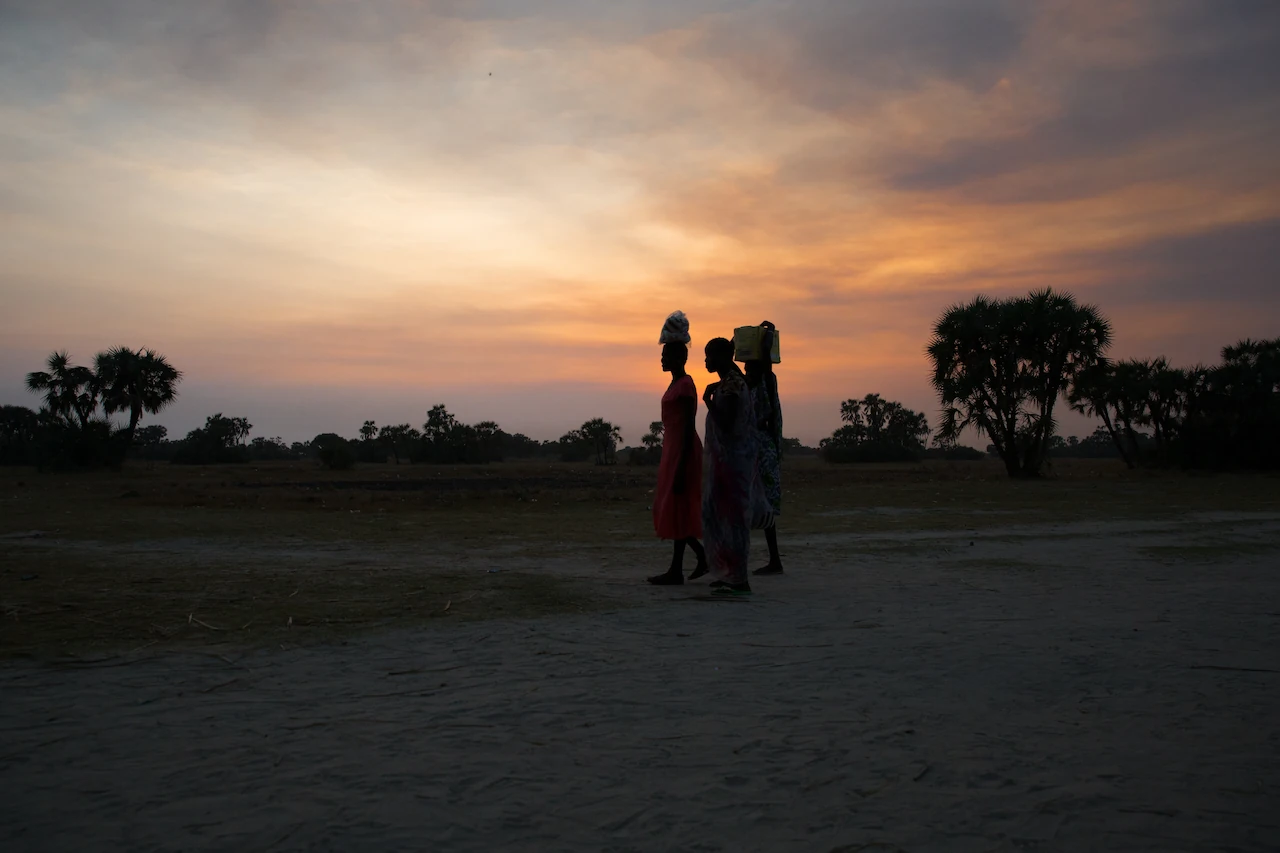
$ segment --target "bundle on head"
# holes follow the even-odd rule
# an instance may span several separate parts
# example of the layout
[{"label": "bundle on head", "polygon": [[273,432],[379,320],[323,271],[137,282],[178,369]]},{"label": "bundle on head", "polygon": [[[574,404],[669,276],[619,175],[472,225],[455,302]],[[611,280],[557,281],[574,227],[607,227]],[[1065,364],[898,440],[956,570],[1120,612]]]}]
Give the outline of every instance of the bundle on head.
[{"label": "bundle on head", "polygon": [[677,310],[668,316],[662,328],[659,343],[664,344],[673,343],[688,344],[691,340],[689,332],[689,322],[684,312]]}]

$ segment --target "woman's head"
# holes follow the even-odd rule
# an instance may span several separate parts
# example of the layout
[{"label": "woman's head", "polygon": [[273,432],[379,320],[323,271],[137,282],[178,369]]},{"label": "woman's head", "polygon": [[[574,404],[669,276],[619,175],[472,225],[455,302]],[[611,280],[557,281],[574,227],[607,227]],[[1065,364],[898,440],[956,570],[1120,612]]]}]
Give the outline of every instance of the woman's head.
[{"label": "woman's head", "polygon": [[661,364],[664,372],[671,372],[676,369],[683,369],[687,362],[688,350],[684,343],[672,342],[664,345],[662,349]]},{"label": "woman's head", "polygon": [[705,348],[706,366],[707,372],[719,373],[736,367],[733,361],[734,348],[732,342],[725,338],[719,337],[709,341]]},{"label": "woman's head", "polygon": [[748,383],[754,387],[759,382],[765,371],[765,362],[755,359],[750,359],[743,362],[743,371]]}]

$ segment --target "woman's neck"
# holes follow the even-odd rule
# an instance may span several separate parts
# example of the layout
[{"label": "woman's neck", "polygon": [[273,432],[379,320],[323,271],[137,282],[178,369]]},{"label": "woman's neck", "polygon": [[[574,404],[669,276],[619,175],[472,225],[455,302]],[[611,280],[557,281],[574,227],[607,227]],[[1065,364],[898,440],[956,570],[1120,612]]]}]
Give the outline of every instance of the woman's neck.
[{"label": "woman's neck", "polygon": [[682,367],[673,367],[670,371],[673,382],[687,375],[686,370]]}]

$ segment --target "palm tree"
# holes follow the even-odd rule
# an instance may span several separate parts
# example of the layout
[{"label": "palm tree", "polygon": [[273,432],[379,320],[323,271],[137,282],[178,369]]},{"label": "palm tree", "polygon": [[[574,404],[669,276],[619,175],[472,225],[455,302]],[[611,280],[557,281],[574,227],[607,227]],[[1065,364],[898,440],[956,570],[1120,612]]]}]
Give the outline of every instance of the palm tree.
[{"label": "palm tree", "polygon": [[877,394],[869,394],[860,400],[850,399],[843,402],[840,407],[841,419],[846,425],[833,434],[831,443],[847,446],[857,445],[869,442],[883,442],[911,450],[922,450],[929,431],[927,417],[907,408],[897,401],[888,400]]},{"label": "palm tree", "polygon": [[601,465],[610,463],[615,449],[622,439],[620,428],[600,418],[595,418],[584,423],[579,431],[582,438],[589,443],[595,454],[596,464]]},{"label": "palm tree", "polygon": [[652,421],[649,426],[649,431],[641,438],[641,442],[645,449],[651,452],[660,452],[663,443],[664,431],[664,425],[662,421]]},{"label": "palm tree", "polygon": [[107,416],[128,410],[129,420],[123,444],[127,448],[131,443],[138,424],[144,413],[156,414],[175,400],[177,395],[176,385],[182,380],[182,372],[171,366],[163,356],[149,349],[131,350],[126,347],[116,347],[99,354],[94,361],[97,381],[102,391],[102,405]]},{"label": "palm tree", "polygon": [[1170,367],[1166,358],[1160,357],[1146,363],[1149,371],[1146,382],[1146,394],[1145,411],[1142,423],[1151,426],[1157,459],[1162,464],[1167,464],[1171,458],[1172,448],[1186,415],[1190,383],[1190,371]]},{"label": "palm tree", "polygon": [[1133,360],[1114,362],[1103,360],[1081,371],[1073,378],[1068,400],[1072,408],[1084,414],[1100,418],[1125,464],[1130,468],[1136,468],[1139,461],[1139,440],[1134,425],[1144,423],[1146,419],[1150,368],[1146,363]]},{"label": "palm tree", "polygon": [[72,365],[67,351],[56,351],[50,355],[47,361],[48,371],[32,372],[26,378],[26,386],[32,392],[43,392],[45,408],[56,420],[67,425],[85,427],[92,418],[97,407],[101,385],[93,371],[88,368]]},{"label": "palm tree", "polygon": [[954,441],[965,428],[972,426],[988,435],[1011,476],[1038,476],[1056,427],[1054,411],[1057,400],[1080,373],[1101,362],[1110,343],[1110,325],[1095,306],[1078,304],[1072,296],[1047,289],[1023,297],[993,300],[979,295],[971,303],[952,306],[938,320],[927,352],[934,366],[933,381],[943,406],[939,438]]}]

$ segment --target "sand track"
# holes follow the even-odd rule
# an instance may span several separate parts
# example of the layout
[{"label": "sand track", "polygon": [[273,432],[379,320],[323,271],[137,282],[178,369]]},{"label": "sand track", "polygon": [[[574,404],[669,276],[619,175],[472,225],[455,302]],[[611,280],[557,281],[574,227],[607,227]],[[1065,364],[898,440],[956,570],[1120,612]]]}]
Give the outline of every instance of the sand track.
[{"label": "sand track", "polygon": [[[384,633],[340,645],[223,656],[179,652],[75,667],[7,664],[0,668],[0,843],[5,851],[68,850],[1062,850],[1264,850],[1280,848],[1280,597],[1276,517],[1237,515],[1146,525],[1065,525],[899,538],[814,536],[790,548],[791,576],[760,580],[752,601],[704,602],[702,585],[665,590],[613,585],[634,607],[612,612]],[[570,553],[549,560],[546,569],[617,582],[639,574],[623,554],[600,564]]]}]

